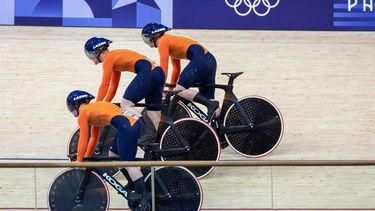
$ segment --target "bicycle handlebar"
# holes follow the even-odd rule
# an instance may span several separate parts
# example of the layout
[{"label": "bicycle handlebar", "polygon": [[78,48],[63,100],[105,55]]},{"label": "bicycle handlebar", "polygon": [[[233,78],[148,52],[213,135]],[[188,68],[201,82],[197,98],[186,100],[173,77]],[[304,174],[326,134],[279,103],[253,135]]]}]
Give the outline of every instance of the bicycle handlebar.
[{"label": "bicycle handlebar", "polygon": [[[83,161],[119,161],[119,157],[90,157],[88,158],[84,158]],[[74,161],[77,159],[77,154],[75,153],[73,154],[68,154],[67,157]]]},{"label": "bicycle handlebar", "polygon": [[164,87],[171,88],[175,88],[176,86],[176,84],[165,83]]}]

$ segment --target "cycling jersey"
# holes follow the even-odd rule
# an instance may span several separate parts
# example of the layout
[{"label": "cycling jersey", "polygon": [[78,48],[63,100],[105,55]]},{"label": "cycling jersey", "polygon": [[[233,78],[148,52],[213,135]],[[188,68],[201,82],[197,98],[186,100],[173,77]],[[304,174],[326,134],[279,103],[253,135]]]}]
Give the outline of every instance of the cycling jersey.
[{"label": "cycling jersey", "polygon": [[[122,116],[126,117],[129,121],[131,126],[135,124],[137,120],[133,117],[124,113],[122,109],[113,104],[106,102],[96,102],[89,104],[83,104],[80,108],[78,119],[77,119],[80,130],[80,135],[77,154],[77,160],[82,161],[84,157],[90,157],[94,151],[98,140],[99,127],[111,124],[112,119],[117,116]],[[88,130],[90,125],[92,126],[91,130],[91,134],[90,141],[88,139],[89,134]]]},{"label": "cycling jersey", "polygon": [[[170,84],[178,84],[187,89],[194,86],[200,86],[199,92],[208,99],[213,99],[215,94],[215,89],[211,87],[205,87],[200,85],[207,84],[215,84],[216,70],[217,66],[215,57],[205,48],[196,41],[186,37],[167,34],[165,34],[159,38],[157,47],[160,55],[160,64],[163,69],[166,76],[168,75],[168,60],[170,56],[173,67]],[[180,75],[181,69],[180,60],[183,59],[187,59],[191,61],[186,65],[181,74]]]},{"label": "cycling jersey", "polygon": [[121,72],[126,71],[130,72],[137,73],[136,66],[137,61],[144,60],[150,62],[152,69],[155,67],[155,64],[147,59],[146,56],[140,54],[134,51],[123,49],[118,50],[114,50],[108,51],[104,59],[103,64],[103,72],[101,84],[98,93],[96,101],[102,101],[111,102],[116,93],[120,80]]},{"label": "cycling jersey", "polygon": [[[194,44],[201,45],[197,41],[183,36],[178,36],[169,34],[165,34],[159,38],[158,46],[157,47],[159,52],[160,58],[160,65],[163,69],[166,79],[168,75],[168,61],[170,56],[173,67],[173,70],[171,78],[171,84],[175,84],[179,76],[180,70],[181,70],[180,65],[180,59],[188,59],[187,55],[187,51],[190,46]],[[204,48],[204,52],[207,53],[207,49],[202,46]]]}]

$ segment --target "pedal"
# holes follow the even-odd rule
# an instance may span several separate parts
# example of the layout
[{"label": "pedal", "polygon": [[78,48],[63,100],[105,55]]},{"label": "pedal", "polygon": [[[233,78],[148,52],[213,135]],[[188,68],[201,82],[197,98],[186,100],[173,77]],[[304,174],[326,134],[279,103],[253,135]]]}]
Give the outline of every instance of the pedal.
[{"label": "pedal", "polygon": [[146,211],[150,210],[151,206],[150,207],[151,197],[151,193],[149,192],[144,192],[141,197],[141,201],[139,205],[139,210],[142,211]]},{"label": "pedal", "polygon": [[132,191],[128,193],[127,197],[128,203],[128,207],[132,210],[137,210],[138,207],[141,201],[141,195],[138,193],[134,191]]}]

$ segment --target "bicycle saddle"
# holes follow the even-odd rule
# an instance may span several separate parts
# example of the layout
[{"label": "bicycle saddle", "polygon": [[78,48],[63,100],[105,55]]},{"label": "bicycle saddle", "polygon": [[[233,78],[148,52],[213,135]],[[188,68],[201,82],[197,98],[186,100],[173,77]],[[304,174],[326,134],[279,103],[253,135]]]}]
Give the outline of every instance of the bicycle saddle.
[{"label": "bicycle saddle", "polygon": [[233,73],[221,73],[221,75],[226,75],[226,76],[235,78],[244,73],[242,72],[235,72]]}]

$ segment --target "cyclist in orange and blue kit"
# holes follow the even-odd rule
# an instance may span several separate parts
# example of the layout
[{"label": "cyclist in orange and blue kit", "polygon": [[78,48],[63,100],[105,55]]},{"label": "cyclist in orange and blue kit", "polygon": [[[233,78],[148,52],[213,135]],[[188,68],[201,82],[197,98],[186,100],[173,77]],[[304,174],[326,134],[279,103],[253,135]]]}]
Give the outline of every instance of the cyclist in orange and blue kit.
[{"label": "cyclist in orange and blue kit", "polygon": [[[97,101],[99,102],[90,103],[94,96],[84,91],[76,90],[69,94],[66,101],[69,111],[76,117],[78,117],[78,123],[80,130],[80,135],[78,143],[77,158],[78,162],[82,161],[84,157],[91,157],[93,154],[98,141],[99,127],[107,125],[111,125],[117,129],[117,138],[112,142],[111,152],[119,155],[121,161],[134,161],[136,156],[137,148],[137,142],[140,134],[141,126],[136,115],[130,111],[123,110],[114,104],[107,102]],[[136,193],[143,195],[142,199],[146,201],[148,200],[150,194],[146,190],[144,182],[144,179],[139,167],[125,167],[132,181],[128,181],[134,183]],[[89,128],[91,124],[91,136],[89,140]]]},{"label": "cyclist in orange and blue kit", "polygon": [[[123,49],[109,51],[108,48],[111,41],[105,38],[92,37],[85,44],[85,50],[86,56],[96,64],[103,63],[103,72],[101,84],[98,92],[97,101],[102,101],[111,102],[115,95],[118,87],[122,71],[128,71],[137,74],[128,86],[123,96],[121,103],[121,107],[132,111],[140,116],[140,113],[133,106],[144,98],[147,105],[148,104],[161,104],[162,90],[164,85],[165,79],[162,69],[144,56],[134,51]],[[160,108],[147,108],[147,114],[151,119],[156,129],[160,119]]]},{"label": "cyclist in orange and blue kit", "polygon": [[[160,65],[163,69],[166,79],[168,75],[168,66],[169,58],[170,56],[173,67],[171,78],[171,84],[177,84],[175,90],[178,91],[182,90],[179,95],[189,100],[200,103],[207,107],[209,120],[213,115],[217,108],[218,110],[219,104],[217,101],[212,101],[209,99],[214,99],[215,88],[201,87],[199,88],[199,92],[193,90],[189,90],[190,87],[197,86],[204,84],[215,84],[215,80],[217,64],[215,58],[208,50],[195,40],[183,36],[179,36],[165,33],[171,29],[159,23],[150,23],[142,28],[142,40],[152,48],[157,48],[160,56]],[[181,73],[181,59],[186,59],[190,61]]]}]

